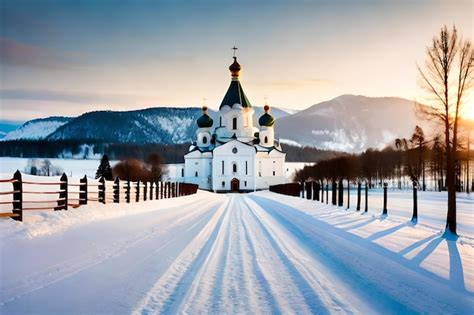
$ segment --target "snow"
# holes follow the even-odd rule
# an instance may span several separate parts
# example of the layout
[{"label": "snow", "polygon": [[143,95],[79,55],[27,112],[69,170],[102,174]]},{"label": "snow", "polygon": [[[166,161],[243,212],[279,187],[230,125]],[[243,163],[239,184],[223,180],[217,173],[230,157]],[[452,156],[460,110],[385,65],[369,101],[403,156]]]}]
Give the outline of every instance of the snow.
[{"label": "snow", "polygon": [[16,140],[20,139],[35,140],[44,139],[60,127],[68,122],[68,121],[64,119],[58,120],[49,119],[45,120],[39,120],[31,121],[25,124],[19,128],[6,134],[2,140]]},{"label": "snow", "polygon": [[[48,158],[52,164],[52,165],[57,166],[63,170],[68,176],[81,177],[85,175],[89,177],[95,177],[95,174],[100,163],[100,159],[75,159],[53,158]],[[11,175],[17,170],[24,171],[30,158],[4,157],[0,157],[0,173],[3,173]],[[111,166],[115,165],[116,161],[110,161]],[[43,160],[43,158],[36,158],[39,160]]]},{"label": "snow", "polygon": [[120,314],[189,313],[245,313],[249,314],[286,313],[330,313],[397,314],[404,313],[471,314],[474,310],[474,267],[472,198],[465,194],[459,200],[460,239],[442,237],[445,195],[433,192],[420,195],[420,224],[414,225],[409,222],[410,214],[405,204],[408,192],[393,194],[388,217],[382,217],[377,203],[381,194],[371,192],[371,207],[367,214],[299,198],[279,195],[265,191],[245,195],[235,194],[216,194],[200,191],[195,195],[171,199],[128,204],[92,204],[67,211],[48,211],[26,212],[24,224],[8,219],[0,220],[0,313],[35,314],[94,313]]}]

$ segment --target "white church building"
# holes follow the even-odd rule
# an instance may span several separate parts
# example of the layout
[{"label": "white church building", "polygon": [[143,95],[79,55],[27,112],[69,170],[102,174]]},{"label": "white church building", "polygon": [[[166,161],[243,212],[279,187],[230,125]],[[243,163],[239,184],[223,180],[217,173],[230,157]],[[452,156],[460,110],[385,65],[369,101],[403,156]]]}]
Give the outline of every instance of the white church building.
[{"label": "white church building", "polygon": [[197,121],[198,128],[196,132],[195,140],[184,157],[185,161],[181,181],[198,184],[200,188],[217,192],[238,191],[252,191],[266,189],[271,185],[284,183],[286,179],[285,158],[286,154],[282,152],[281,147],[274,137],[274,131],[275,119],[271,116],[269,105],[264,106],[265,113],[258,120],[258,127],[254,126],[253,119],[254,111],[242,88],[239,78],[241,67],[234,55],[234,61],[229,68],[231,75],[231,83],[219,108],[219,122],[214,122],[207,112],[207,107],[203,107],[203,114]]}]

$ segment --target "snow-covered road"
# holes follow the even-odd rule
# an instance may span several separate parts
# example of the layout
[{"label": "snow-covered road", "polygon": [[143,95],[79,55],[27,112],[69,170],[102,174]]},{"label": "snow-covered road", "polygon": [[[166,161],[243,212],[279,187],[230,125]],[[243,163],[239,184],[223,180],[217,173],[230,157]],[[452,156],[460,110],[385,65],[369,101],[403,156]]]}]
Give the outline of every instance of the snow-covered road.
[{"label": "snow-covered road", "polygon": [[[0,314],[40,314],[105,313],[109,314],[190,313],[238,313],[257,314],[280,313],[360,313],[367,314],[384,313],[458,313],[465,314],[474,312],[473,275],[473,245],[442,239],[437,231],[405,225],[401,227],[399,222],[352,213],[314,202],[265,192],[245,195],[234,194],[222,195],[201,192],[196,195],[170,200],[154,201],[136,205],[108,205],[126,210],[115,217],[113,212],[105,218],[64,226],[60,224],[64,219],[46,220],[45,229],[27,233],[18,226],[3,234],[1,239],[0,292]],[[385,243],[380,240],[400,232],[401,249],[394,250],[389,240]],[[329,220],[340,218],[357,228],[358,234]],[[131,215],[133,208],[144,205],[148,208]],[[73,216],[80,208],[66,214]]]}]

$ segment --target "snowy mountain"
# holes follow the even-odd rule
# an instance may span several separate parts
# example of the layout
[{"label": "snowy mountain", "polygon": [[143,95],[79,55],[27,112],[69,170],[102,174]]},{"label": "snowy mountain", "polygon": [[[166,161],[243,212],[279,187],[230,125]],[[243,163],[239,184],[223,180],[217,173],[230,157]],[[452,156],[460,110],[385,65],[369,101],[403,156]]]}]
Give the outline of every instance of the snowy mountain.
[{"label": "snowy mountain", "polygon": [[17,129],[23,125],[23,123],[21,122],[5,120],[0,120],[0,139],[1,139],[7,135],[10,132]]},{"label": "snowy mountain", "polygon": [[9,132],[4,136],[2,140],[17,140],[21,139],[26,140],[37,140],[46,138],[49,135],[63,125],[69,122],[72,118],[64,117],[50,117],[44,118],[31,120],[26,122],[19,128],[15,130]]},{"label": "snowy mountain", "polygon": [[416,116],[414,102],[406,99],[392,97],[374,98],[352,95],[343,95],[328,101],[317,104],[295,114],[278,119],[276,123],[276,134],[284,142],[295,145],[312,146],[322,149],[327,149],[351,152],[360,152],[370,148],[382,148],[391,143],[398,137],[409,137],[417,124],[425,127],[425,134],[430,129],[426,122]]},{"label": "snowy mountain", "polygon": [[[360,152],[370,148],[382,148],[398,137],[409,137],[417,124],[425,127],[425,133],[429,134],[427,123],[416,116],[414,101],[393,97],[373,98],[351,95],[343,95],[334,99],[314,105],[302,111],[291,113],[291,111],[272,107],[271,114],[277,119],[276,128],[277,137],[284,143],[303,146],[311,146],[323,149],[353,152]],[[192,140],[197,127],[195,120],[202,115],[201,108],[193,107],[184,108],[166,107],[157,107],[148,109],[129,111],[101,111],[89,112],[75,118],[53,117],[29,121],[18,129],[7,134],[5,140],[23,139],[82,140],[91,140],[112,143],[158,143],[167,144],[186,143]],[[257,120],[263,113],[262,107],[255,107],[254,124],[257,125]],[[214,119],[215,125],[218,121],[218,112],[209,109],[209,115]]]},{"label": "snowy mountain", "polygon": [[[194,137],[194,133],[197,127],[196,121],[202,114],[201,109],[196,107],[182,108],[162,107],[130,111],[101,111],[89,112],[75,118],[53,117],[29,121],[20,128],[7,134],[4,140],[29,139],[78,140],[94,140],[117,143],[158,143],[169,144],[190,142]],[[276,118],[280,118],[289,114],[285,111],[275,108],[271,111]],[[262,107],[255,107],[255,122],[263,112]],[[217,112],[210,110],[210,115],[216,123],[218,119]]]}]

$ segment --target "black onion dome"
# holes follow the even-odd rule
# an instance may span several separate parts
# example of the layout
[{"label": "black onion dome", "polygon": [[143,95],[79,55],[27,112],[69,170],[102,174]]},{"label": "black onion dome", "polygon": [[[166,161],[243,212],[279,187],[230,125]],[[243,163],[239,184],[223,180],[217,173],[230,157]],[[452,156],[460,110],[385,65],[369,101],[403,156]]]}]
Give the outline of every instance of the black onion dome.
[{"label": "black onion dome", "polygon": [[213,123],[213,119],[207,114],[207,108],[205,105],[203,108],[203,115],[199,118],[197,119],[197,123],[199,128],[208,128],[212,127]]},{"label": "black onion dome", "polygon": [[259,125],[261,126],[265,126],[270,127],[274,125],[275,121],[275,119],[270,114],[266,113],[259,118]]},{"label": "black onion dome", "polygon": [[265,126],[270,127],[274,125],[275,121],[275,119],[268,113],[270,109],[271,108],[267,105],[265,105],[264,108],[265,113],[259,118],[259,125],[261,126]]},{"label": "black onion dome", "polygon": [[229,66],[229,70],[230,70],[233,77],[238,77],[241,70],[241,66],[237,61],[237,57],[234,56],[234,62]]}]

